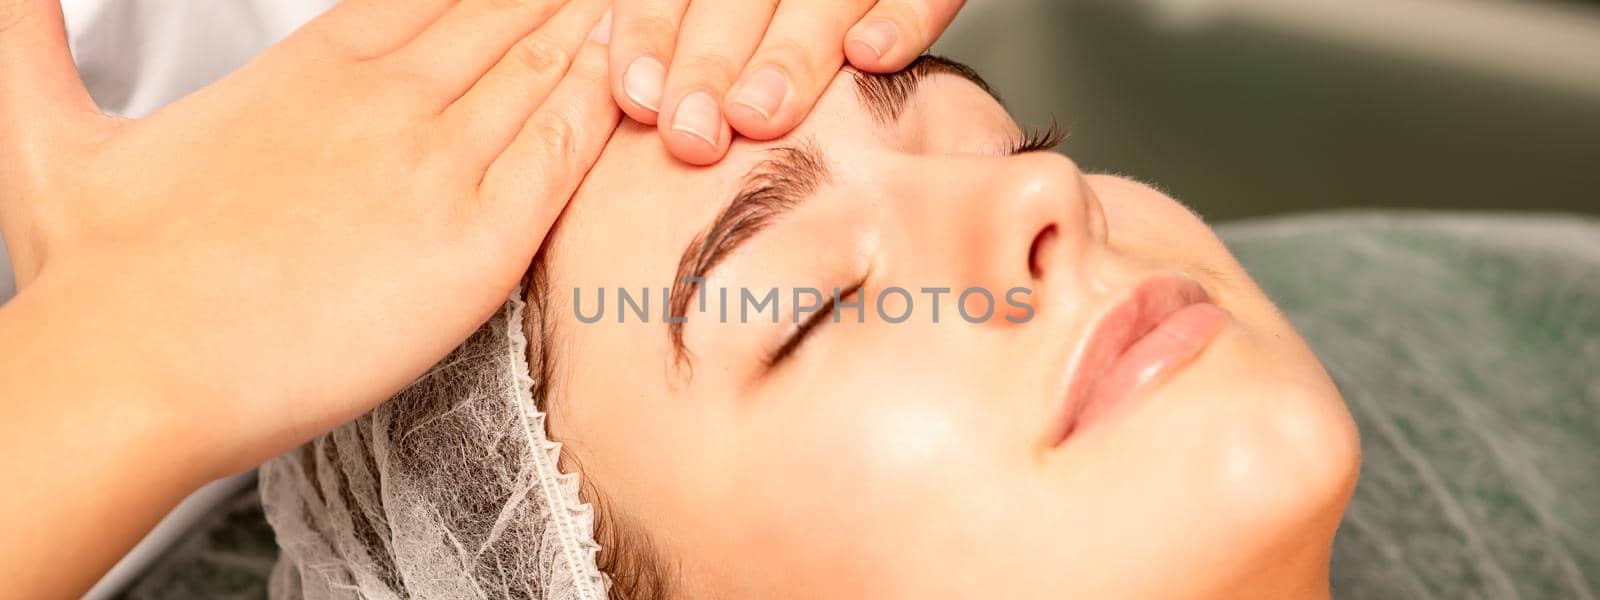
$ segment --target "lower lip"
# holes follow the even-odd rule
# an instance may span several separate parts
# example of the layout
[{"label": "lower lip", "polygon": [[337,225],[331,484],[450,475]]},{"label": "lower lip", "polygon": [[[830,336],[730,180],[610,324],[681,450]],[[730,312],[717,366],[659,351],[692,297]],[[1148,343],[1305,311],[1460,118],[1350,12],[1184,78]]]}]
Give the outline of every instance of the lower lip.
[{"label": "lower lip", "polygon": [[[1182,305],[1167,310],[1171,311],[1099,367],[1079,365],[1094,370],[1077,373],[1067,399],[1069,411],[1052,444],[1057,445],[1103,418],[1142,388],[1180,368],[1198,355],[1227,324],[1231,317],[1226,311],[1204,299],[1204,293],[1196,286],[1177,285],[1179,291],[1157,294],[1152,297],[1179,301]],[[1110,316],[1103,327],[1133,326],[1139,311],[1152,310],[1149,304],[1127,306]],[[1156,286],[1172,286],[1173,281],[1161,281]]]},{"label": "lower lip", "polygon": [[1190,361],[1203,350],[1228,322],[1229,314],[1211,302],[1187,305],[1170,314],[1148,333],[1136,341],[1111,363],[1087,394],[1083,408],[1076,420],[1073,430],[1082,430],[1101,418],[1141,388],[1163,377]]}]

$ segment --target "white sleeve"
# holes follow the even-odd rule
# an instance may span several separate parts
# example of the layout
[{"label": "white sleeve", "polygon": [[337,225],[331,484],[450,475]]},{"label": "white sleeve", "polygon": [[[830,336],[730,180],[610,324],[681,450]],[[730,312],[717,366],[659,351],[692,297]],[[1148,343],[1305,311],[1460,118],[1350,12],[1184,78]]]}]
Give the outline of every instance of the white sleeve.
[{"label": "white sleeve", "polygon": [[333,5],[334,0],[62,0],[72,52],[87,87],[103,111],[138,118],[228,74],[295,29]]}]

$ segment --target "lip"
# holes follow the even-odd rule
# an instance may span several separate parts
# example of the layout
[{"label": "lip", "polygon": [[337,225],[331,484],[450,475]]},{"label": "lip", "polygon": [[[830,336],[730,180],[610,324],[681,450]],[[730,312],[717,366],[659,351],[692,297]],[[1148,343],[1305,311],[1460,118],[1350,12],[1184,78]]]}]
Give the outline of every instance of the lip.
[{"label": "lip", "polygon": [[1074,355],[1060,411],[1050,430],[1050,447],[1059,446],[1074,434],[1090,426],[1139,391],[1192,361],[1217,335],[1232,317],[1214,303],[1206,290],[1191,278],[1168,274],[1147,279],[1123,296],[1099,317]]}]

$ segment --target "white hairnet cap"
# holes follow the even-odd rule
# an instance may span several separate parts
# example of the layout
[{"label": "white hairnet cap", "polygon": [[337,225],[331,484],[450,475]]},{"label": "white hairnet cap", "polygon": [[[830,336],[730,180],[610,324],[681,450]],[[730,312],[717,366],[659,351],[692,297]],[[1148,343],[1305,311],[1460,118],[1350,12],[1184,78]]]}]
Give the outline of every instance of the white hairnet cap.
[{"label": "white hairnet cap", "polygon": [[470,599],[599,600],[606,597],[609,581],[597,568],[593,509],[579,500],[579,476],[558,471],[559,445],[546,437],[545,416],[534,404],[522,325],[523,302],[515,297],[463,345],[406,390],[367,415],[261,467],[261,499],[282,551],[270,585],[273,598]]}]

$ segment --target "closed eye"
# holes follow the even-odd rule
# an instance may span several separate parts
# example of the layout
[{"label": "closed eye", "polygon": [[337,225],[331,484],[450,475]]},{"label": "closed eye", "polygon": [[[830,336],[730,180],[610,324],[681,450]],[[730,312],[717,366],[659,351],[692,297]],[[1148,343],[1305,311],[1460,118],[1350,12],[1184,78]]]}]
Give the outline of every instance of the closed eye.
[{"label": "closed eye", "polygon": [[1009,156],[1053,150],[1064,142],[1068,135],[1068,131],[1061,127],[1056,121],[1052,120],[1050,124],[1044,129],[1029,129],[1015,142],[1007,150],[1005,155]]},{"label": "closed eye", "polygon": [[828,299],[826,303],[797,327],[778,348],[769,354],[765,360],[766,368],[770,371],[777,368],[799,350],[802,346],[820,326],[830,321],[838,321],[835,317],[837,301],[857,295],[865,285],[865,279],[841,291]]}]

